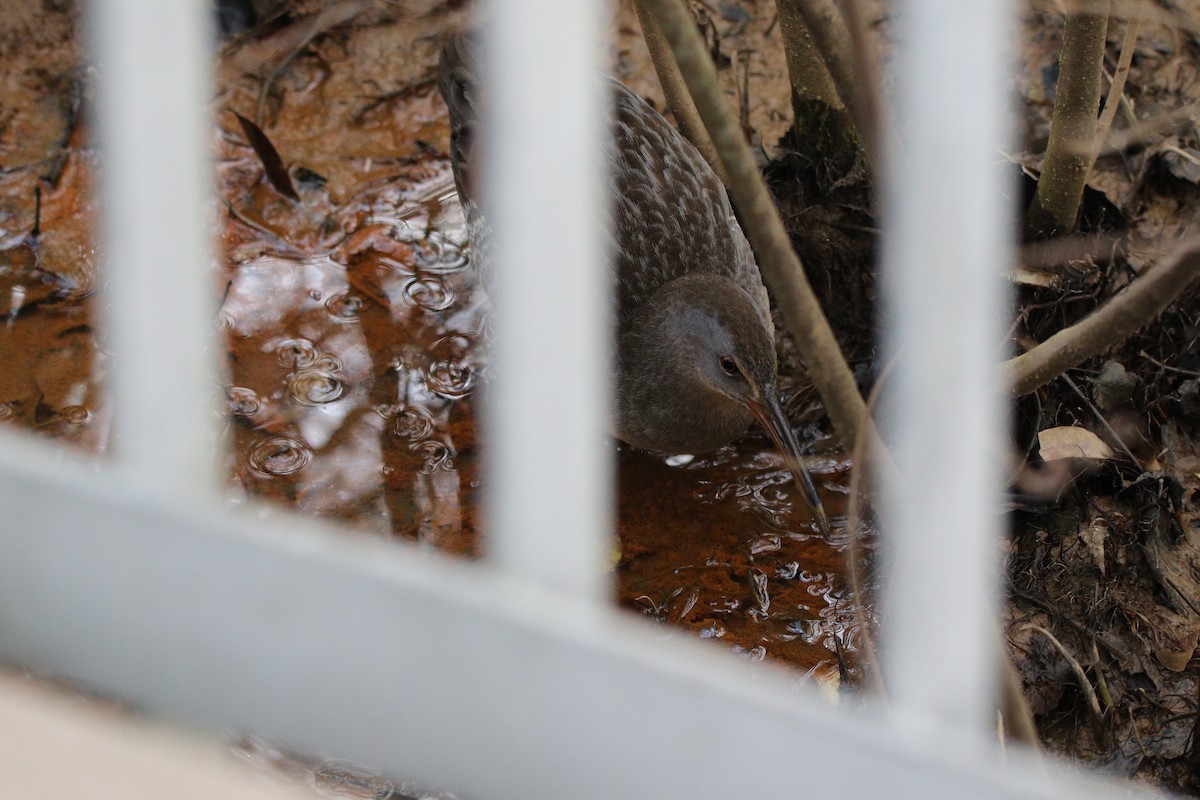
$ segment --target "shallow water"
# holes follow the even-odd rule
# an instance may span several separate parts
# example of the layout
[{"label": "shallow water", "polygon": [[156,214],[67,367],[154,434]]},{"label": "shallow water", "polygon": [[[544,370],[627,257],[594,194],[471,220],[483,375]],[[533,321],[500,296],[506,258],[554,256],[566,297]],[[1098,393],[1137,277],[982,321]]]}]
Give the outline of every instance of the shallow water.
[{"label": "shallow water", "polygon": [[[708,457],[666,458],[623,448],[619,458],[619,530],[622,554],[617,573],[621,604],[657,621],[715,641],[753,660],[778,659],[829,678],[837,674],[838,653],[856,650],[856,626],[844,579],[845,540],[825,540],[816,530],[784,464],[764,435],[752,435]],[[848,464],[824,458],[810,463],[835,529],[843,514],[840,493]]]}]

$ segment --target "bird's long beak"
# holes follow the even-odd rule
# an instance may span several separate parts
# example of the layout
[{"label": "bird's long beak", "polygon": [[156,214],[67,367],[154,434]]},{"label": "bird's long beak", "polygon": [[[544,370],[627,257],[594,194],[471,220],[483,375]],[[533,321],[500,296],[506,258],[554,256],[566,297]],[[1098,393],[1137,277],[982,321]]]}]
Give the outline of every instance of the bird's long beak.
[{"label": "bird's long beak", "polygon": [[794,433],[786,418],[776,393],[773,389],[764,387],[759,397],[750,398],[745,402],[748,408],[766,430],[787,461],[797,487],[810,505],[819,528],[823,535],[828,536],[830,531],[826,514],[814,483],[801,457],[799,446]]}]

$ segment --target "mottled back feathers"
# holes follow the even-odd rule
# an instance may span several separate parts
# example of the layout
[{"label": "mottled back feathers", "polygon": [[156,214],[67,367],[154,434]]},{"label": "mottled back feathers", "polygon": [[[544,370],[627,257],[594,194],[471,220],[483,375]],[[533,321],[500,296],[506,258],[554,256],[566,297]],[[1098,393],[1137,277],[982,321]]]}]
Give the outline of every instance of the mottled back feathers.
[{"label": "mottled back feathers", "polygon": [[[771,331],[767,296],[750,248],[732,212],[722,182],[695,149],[652,107],[615,79],[610,79],[613,110],[612,138],[607,149],[614,206],[612,232],[618,325],[622,327],[636,309],[667,283],[688,274],[702,273],[726,276],[750,295]],[[477,265],[485,276],[490,266],[490,234],[477,203],[477,179],[473,148],[478,121],[478,44],[469,36],[454,36],[444,48],[439,66],[438,85],[450,111],[452,160],[457,188],[466,210]]]}]

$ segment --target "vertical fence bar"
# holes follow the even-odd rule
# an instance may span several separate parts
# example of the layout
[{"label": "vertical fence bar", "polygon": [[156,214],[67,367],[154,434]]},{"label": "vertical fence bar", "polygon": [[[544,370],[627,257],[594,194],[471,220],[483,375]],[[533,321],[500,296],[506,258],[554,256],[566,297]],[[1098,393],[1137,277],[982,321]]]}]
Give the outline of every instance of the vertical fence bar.
[{"label": "vertical fence bar", "polygon": [[87,19],[96,73],[96,113],[102,156],[102,248],[107,279],[103,295],[110,346],[114,359],[112,394],[115,456],[153,480],[166,478],[201,487],[213,486],[216,421],[210,405],[214,386],[210,344],[214,295],[219,289],[208,270],[212,262],[211,177],[208,122],[211,3],[200,0],[92,0]]},{"label": "vertical fence bar", "polygon": [[488,476],[492,555],[509,570],[535,580],[596,598],[606,595],[603,566],[611,529],[611,464],[604,451],[604,425],[608,417],[610,364],[609,285],[606,269],[604,141],[607,110],[605,89],[598,71],[602,17],[598,0],[546,3],[535,0],[497,2],[484,30],[489,69],[485,110],[485,192],[496,243],[497,376],[487,422],[492,455]]},{"label": "vertical fence bar", "polygon": [[902,479],[888,491],[888,536],[894,568],[887,594],[885,663],[899,720],[927,727],[944,722],[982,732],[991,719],[997,648],[993,623],[996,545],[1002,519],[998,507],[1001,462],[1000,433],[1006,420],[995,366],[1002,353],[1002,275],[1009,262],[1013,224],[1000,155],[1012,127],[1005,83],[1014,12],[1008,0],[911,0],[901,5],[903,47],[897,61],[898,149],[890,154],[886,197],[885,288],[894,325],[890,332],[890,353],[899,357],[894,384],[895,410],[888,427]]}]

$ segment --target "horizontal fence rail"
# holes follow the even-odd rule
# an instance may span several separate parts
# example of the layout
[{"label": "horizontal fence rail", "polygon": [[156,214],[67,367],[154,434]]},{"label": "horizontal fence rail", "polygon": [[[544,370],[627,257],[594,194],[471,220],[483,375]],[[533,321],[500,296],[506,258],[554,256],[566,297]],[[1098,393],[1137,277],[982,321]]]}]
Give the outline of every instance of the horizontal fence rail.
[{"label": "horizontal fence rail", "polygon": [[458,563],[430,552],[324,527],[287,513],[264,510],[258,517],[212,508],[189,495],[146,498],[120,468],[97,476],[92,466],[6,434],[0,438],[0,504],[5,510],[0,567],[0,658],[122,697],[143,708],[219,731],[249,730],[315,753],[362,762],[386,773],[449,788],[468,798],[507,800],[566,797],[581,800],[822,796],[864,798],[893,796],[999,798],[1129,797],[1127,792],[1049,776],[1014,752],[1008,767],[942,742],[895,736],[886,717],[864,711],[849,715],[823,705],[791,671],[750,663],[691,639],[661,640],[655,628],[620,611],[516,579],[487,564]]}]

